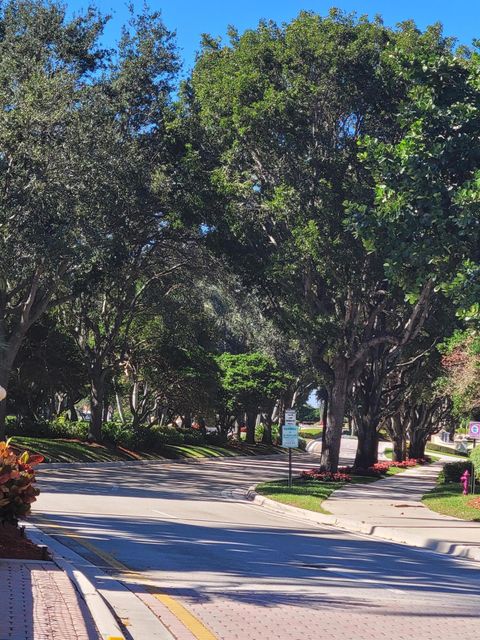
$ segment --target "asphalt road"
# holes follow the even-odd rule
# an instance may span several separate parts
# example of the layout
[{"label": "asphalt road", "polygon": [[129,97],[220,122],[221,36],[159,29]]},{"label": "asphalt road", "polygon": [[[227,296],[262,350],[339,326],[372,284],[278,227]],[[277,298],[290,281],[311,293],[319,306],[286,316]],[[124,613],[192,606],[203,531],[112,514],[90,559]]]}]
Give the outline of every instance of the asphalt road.
[{"label": "asphalt road", "polygon": [[[480,627],[480,565],[349,533],[330,527],[319,527],[265,510],[235,497],[231,490],[285,474],[285,458],[275,459],[235,458],[192,465],[153,463],[45,470],[39,474],[42,493],[34,509],[153,581],[159,584],[163,592],[179,601],[220,640],[413,640],[477,640]],[[312,462],[305,458],[295,466],[309,468]],[[352,445],[346,444],[348,456]]]}]

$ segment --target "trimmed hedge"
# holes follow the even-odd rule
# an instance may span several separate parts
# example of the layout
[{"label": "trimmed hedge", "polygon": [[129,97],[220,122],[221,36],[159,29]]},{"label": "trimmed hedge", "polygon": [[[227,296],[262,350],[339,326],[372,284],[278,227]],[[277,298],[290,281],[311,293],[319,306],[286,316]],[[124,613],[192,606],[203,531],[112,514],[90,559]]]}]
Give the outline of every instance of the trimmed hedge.
[{"label": "trimmed hedge", "polygon": [[[151,426],[144,426],[134,429],[130,425],[112,421],[108,421],[103,424],[102,432],[104,441],[112,446],[122,446],[128,449],[137,450],[158,450],[164,445],[193,445],[204,444],[203,434],[198,430],[190,429],[179,429],[172,427],[155,425]],[[71,421],[62,416],[54,420],[26,425],[20,424],[10,419],[7,424],[7,432],[9,436],[20,436],[57,439],[78,439],[86,442],[89,430],[89,423],[85,421]]]},{"label": "trimmed hedge", "polygon": [[476,446],[470,453],[470,459],[473,464],[475,468],[475,473],[476,477],[480,482],[480,446]]},{"label": "trimmed hedge", "polygon": [[472,463],[466,460],[464,461],[458,461],[445,464],[444,467],[440,473],[438,479],[439,484],[455,483],[459,483],[460,479],[464,472],[468,469],[469,472],[472,473]]}]

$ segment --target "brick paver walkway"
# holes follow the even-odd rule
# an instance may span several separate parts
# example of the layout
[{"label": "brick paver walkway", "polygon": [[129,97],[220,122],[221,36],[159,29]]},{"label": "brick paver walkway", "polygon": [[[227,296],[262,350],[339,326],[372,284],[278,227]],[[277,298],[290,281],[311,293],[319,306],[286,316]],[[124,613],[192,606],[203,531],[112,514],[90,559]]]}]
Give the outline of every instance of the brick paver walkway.
[{"label": "brick paver walkway", "polygon": [[89,613],[66,574],[50,562],[7,560],[0,560],[0,640],[99,640]]}]

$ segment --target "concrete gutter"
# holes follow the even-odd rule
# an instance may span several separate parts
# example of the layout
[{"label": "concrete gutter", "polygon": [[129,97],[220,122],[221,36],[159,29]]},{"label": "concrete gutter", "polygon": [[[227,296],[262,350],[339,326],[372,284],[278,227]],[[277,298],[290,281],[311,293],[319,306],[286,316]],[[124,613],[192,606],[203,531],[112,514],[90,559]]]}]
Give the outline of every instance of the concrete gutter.
[{"label": "concrete gutter", "polygon": [[97,590],[86,576],[67,559],[62,551],[67,550],[67,548],[56,540],[49,536],[32,524],[27,522],[25,524],[29,539],[34,543],[47,546],[55,564],[66,573],[69,578],[74,585],[87,606],[102,640],[126,640],[115,617]]},{"label": "concrete gutter", "polygon": [[[476,561],[480,561],[480,539],[478,546],[458,544],[422,535],[411,533],[406,529],[373,525],[364,521],[337,517],[331,514],[323,514],[280,503],[256,493],[254,485],[244,492],[244,498],[257,505],[280,514],[292,517],[319,525],[324,525],[336,527],[346,531],[358,533],[393,542],[426,549],[435,552]],[[454,518],[450,519],[463,523],[465,521]]]}]

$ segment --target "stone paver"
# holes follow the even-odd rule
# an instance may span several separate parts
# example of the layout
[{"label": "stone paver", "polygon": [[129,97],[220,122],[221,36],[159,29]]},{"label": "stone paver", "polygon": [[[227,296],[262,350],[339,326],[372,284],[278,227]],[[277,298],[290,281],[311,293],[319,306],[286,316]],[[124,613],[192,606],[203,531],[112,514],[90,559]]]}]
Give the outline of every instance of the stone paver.
[{"label": "stone paver", "polygon": [[65,573],[52,563],[14,560],[0,560],[0,601],[1,605],[0,626],[0,640],[85,640],[97,640],[98,637],[88,611]]}]

